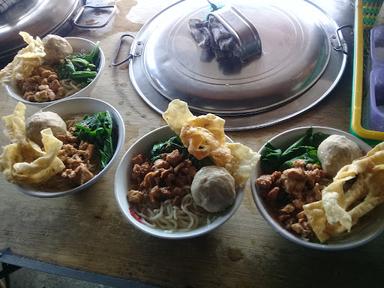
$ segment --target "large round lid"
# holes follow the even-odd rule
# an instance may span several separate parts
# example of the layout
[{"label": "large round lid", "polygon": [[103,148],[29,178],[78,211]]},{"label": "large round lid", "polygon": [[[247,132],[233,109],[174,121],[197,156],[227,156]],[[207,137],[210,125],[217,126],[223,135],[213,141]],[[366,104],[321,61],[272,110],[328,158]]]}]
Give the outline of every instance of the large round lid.
[{"label": "large round lid", "polygon": [[0,36],[1,50],[0,54],[6,54],[13,50],[19,49],[25,45],[22,38],[18,35],[19,31],[25,31],[35,36],[39,36],[43,37],[53,31],[64,22],[72,15],[78,4],[79,0],[62,0],[58,1],[50,0],[28,0],[18,2],[3,13],[0,14]]},{"label": "large round lid", "polygon": [[304,11],[295,5],[291,5],[291,1],[244,1],[232,1],[231,6],[235,7],[252,23],[257,30],[262,44],[262,54],[260,58],[252,59],[238,67],[227,66],[214,60],[208,62],[201,59],[202,49],[197,44],[191,35],[188,24],[189,19],[206,19],[210,7],[206,1],[200,1],[189,11],[184,12],[176,21],[169,19],[163,22],[146,43],[144,61],[148,79],[159,92],[170,100],[178,98],[188,102],[190,106],[196,109],[224,114],[257,112],[268,109],[291,100],[304,92],[320,77],[328,63],[330,54],[330,47],[327,35],[312,10]]},{"label": "large round lid", "polygon": [[233,7],[238,11],[256,28],[262,44],[262,56],[251,58],[241,65],[229,66],[215,60],[207,61],[202,57],[202,48],[198,46],[189,29],[189,19],[199,19],[204,20],[211,11],[207,0],[187,0],[178,2],[155,16],[139,31],[131,50],[133,57],[130,67],[130,77],[135,87],[144,100],[159,112],[165,111],[169,100],[178,99],[185,100],[196,114],[210,112],[226,117],[228,130],[239,130],[270,125],[298,114],[313,106],[328,94],[340,79],[346,63],[346,47],[341,35],[337,32],[338,26],[325,12],[310,2],[298,0],[272,0],[268,1],[254,0],[233,0],[221,1],[225,7]]}]

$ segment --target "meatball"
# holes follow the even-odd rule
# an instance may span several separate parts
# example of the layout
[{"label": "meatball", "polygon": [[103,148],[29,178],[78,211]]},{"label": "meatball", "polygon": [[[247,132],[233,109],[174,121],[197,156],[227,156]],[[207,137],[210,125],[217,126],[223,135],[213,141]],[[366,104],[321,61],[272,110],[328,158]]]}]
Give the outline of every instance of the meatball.
[{"label": "meatball", "polygon": [[26,124],[26,134],[29,139],[42,147],[41,135],[40,131],[47,128],[51,128],[52,132],[55,136],[60,135],[65,135],[67,131],[66,123],[64,121],[59,115],[53,112],[48,111],[44,112],[37,112],[27,119]]},{"label": "meatball", "polygon": [[202,168],[196,173],[191,186],[191,194],[196,204],[211,213],[222,211],[233,204],[236,198],[235,183],[234,179],[231,175],[225,168],[216,166],[207,166]]},{"label": "meatball", "polygon": [[44,58],[45,62],[52,64],[59,62],[60,60],[73,53],[73,49],[69,42],[64,38],[57,35],[54,35],[50,34],[43,38],[44,48],[46,55]]},{"label": "meatball", "polygon": [[320,161],[322,165],[323,170],[328,174],[333,177],[334,177],[341,168],[346,165],[351,163],[354,160],[364,155],[361,150],[357,144],[351,140],[344,136],[338,135],[332,135],[328,137],[319,145],[317,154]]}]

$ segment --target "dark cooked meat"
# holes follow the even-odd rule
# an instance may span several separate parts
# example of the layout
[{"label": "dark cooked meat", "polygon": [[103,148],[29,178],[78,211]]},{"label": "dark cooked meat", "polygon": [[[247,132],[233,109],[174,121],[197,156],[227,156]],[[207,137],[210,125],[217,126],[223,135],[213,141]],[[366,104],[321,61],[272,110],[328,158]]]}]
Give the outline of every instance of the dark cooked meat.
[{"label": "dark cooked meat", "polygon": [[144,198],[144,193],[140,191],[136,190],[130,190],[128,193],[128,201],[133,204],[139,204],[143,202]]},{"label": "dark cooked meat", "polygon": [[66,92],[64,88],[61,84],[58,79],[58,75],[51,68],[42,66],[35,69],[30,77],[23,80],[18,81],[18,85],[25,99],[32,102],[43,102],[55,100],[64,97]]},{"label": "dark cooked meat", "polygon": [[132,189],[128,191],[128,200],[130,204],[137,205],[145,204],[152,207],[158,207],[162,201],[171,199],[173,204],[179,205],[183,196],[189,192],[189,188],[196,173],[196,169],[190,160],[183,158],[179,151],[176,149],[171,152],[162,154],[160,159],[155,160],[153,164],[149,163],[141,153],[132,159],[133,168],[130,176],[133,183]]},{"label": "dark cooked meat", "polygon": [[321,192],[324,187],[332,181],[325,172],[318,165],[310,164],[304,165],[303,161],[297,160],[292,167],[281,172],[277,170],[270,175],[262,175],[257,179],[255,184],[261,192],[263,196],[275,215],[276,218],[281,224],[286,229],[298,235],[304,239],[309,239],[313,237],[313,233],[304,214],[302,206],[315,201],[321,200]]},{"label": "dark cooked meat", "polygon": [[170,164],[172,166],[177,166],[182,160],[182,156],[179,151],[179,150],[176,149],[171,152],[172,153],[167,153],[165,154],[165,158],[164,160]]},{"label": "dark cooked meat", "polygon": [[94,177],[94,175],[84,163],[79,162],[75,169],[66,169],[62,172],[61,176],[64,178],[67,178],[78,185],[81,185],[85,183]]},{"label": "dark cooked meat", "polygon": [[141,154],[140,154],[136,155],[136,156],[132,158],[132,164],[143,164],[145,161],[145,159],[143,155]]},{"label": "dark cooked meat", "polygon": [[71,140],[64,144],[63,145],[58,154],[58,156],[63,162],[65,166],[65,170],[61,173],[61,177],[69,179],[73,183],[77,185],[83,184],[93,178],[97,168],[91,161],[94,156],[95,149],[94,145],[84,141],[76,142],[72,142],[73,139],[68,136],[67,140]]},{"label": "dark cooked meat", "polygon": [[257,184],[260,189],[267,190],[271,189],[272,186],[275,181],[281,176],[281,172],[280,171],[276,171],[269,175],[261,175],[256,181]]}]

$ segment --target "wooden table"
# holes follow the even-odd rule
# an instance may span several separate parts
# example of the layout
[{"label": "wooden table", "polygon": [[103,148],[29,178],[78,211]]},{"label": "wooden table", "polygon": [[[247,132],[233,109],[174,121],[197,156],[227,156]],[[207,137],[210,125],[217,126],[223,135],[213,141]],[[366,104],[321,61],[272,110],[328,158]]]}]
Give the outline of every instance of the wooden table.
[{"label": "wooden table", "polygon": [[[173,287],[309,287],[326,285],[345,287],[383,287],[384,257],[384,238],[380,237],[363,247],[340,253],[315,251],[300,247],[284,239],[271,229],[256,208],[248,188],[243,203],[237,212],[228,222],[212,233],[196,239],[177,241],[162,240],[147,235],[137,230],[125,221],[117,206],[113,192],[113,180],[117,162],[106,175],[93,187],[76,195],[52,199],[42,199],[26,196],[2,178],[0,184],[0,249],[9,247],[17,254],[62,266],[136,280],[145,283]],[[73,34],[85,36],[93,40],[99,40],[106,55],[106,68],[91,96],[108,101],[118,109],[124,118],[126,127],[125,150],[140,136],[164,124],[160,116],[149,108],[134,91],[128,77],[127,65],[114,68],[110,65],[115,46],[122,32],[139,30],[139,26],[127,22],[126,15],[134,1],[120,1],[118,14],[111,25],[101,30],[88,32],[73,31]],[[345,130],[349,129],[349,112],[351,92],[352,65],[351,60],[340,84],[322,103],[303,115],[269,128],[244,132],[228,133],[234,140],[242,142],[256,150],[272,136],[289,128],[312,124],[329,126]],[[350,1],[326,1],[322,4],[340,24],[351,24],[353,20],[353,8]],[[7,115],[17,103],[5,95],[1,95],[0,115]],[[1,144],[7,143],[5,137],[1,136]],[[28,114],[34,113],[37,109],[28,109]]]}]

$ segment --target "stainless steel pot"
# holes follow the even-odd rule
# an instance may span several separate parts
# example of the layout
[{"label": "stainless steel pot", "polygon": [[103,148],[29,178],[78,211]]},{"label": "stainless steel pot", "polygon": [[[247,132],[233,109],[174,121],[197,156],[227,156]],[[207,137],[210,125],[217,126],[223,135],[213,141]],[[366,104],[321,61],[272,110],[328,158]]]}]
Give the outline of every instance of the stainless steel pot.
[{"label": "stainless steel pot", "polygon": [[177,98],[186,101],[196,114],[210,112],[225,117],[227,130],[240,130],[268,126],[285,120],[305,111],[315,105],[330,93],[339,80],[344,70],[346,62],[347,47],[340,32],[340,27],[322,10],[311,2],[296,0],[285,1],[281,0],[259,1],[240,0],[224,1],[225,5],[231,5],[241,12],[257,30],[264,49],[260,58],[249,61],[237,69],[227,70],[215,61],[205,62],[200,59],[201,48],[195,43],[188,29],[188,21],[192,18],[204,19],[210,12],[210,7],[205,0],[182,0],[164,10],[146,23],[134,38],[128,58],[130,62],[129,72],[131,81],[139,94],[152,108],[161,113],[166,109],[169,101]]}]

